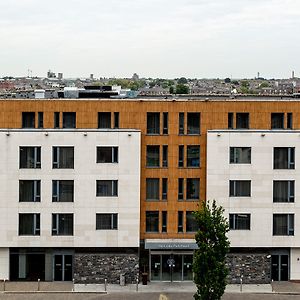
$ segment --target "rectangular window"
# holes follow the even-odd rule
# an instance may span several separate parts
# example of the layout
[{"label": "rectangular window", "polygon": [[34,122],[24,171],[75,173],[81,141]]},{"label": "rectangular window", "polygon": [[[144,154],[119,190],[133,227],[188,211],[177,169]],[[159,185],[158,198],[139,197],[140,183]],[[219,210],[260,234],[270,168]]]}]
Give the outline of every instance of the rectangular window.
[{"label": "rectangular window", "polygon": [[236,113],[236,129],[249,129],[249,113]]},{"label": "rectangular window", "polygon": [[251,181],[249,180],[230,180],[230,185],[229,190],[230,188],[229,195],[231,197],[250,197],[251,195]]},{"label": "rectangular window", "polygon": [[178,211],[178,233],[182,233],[183,231],[183,211]]},{"label": "rectangular window", "polygon": [[117,128],[115,129],[119,128],[119,112],[114,112],[114,128]]},{"label": "rectangular window", "polygon": [[184,167],[184,145],[179,145],[178,152],[178,167]]},{"label": "rectangular window", "polygon": [[41,168],[41,147],[36,146],[26,147],[20,146],[20,168]]},{"label": "rectangular window", "polygon": [[163,157],[162,166],[164,167],[168,167],[168,145],[163,145]]},{"label": "rectangular window", "polygon": [[35,128],[35,112],[22,112],[22,128]]},{"label": "rectangular window", "polygon": [[117,230],[118,228],[118,214],[116,213],[102,213],[100,214],[96,214],[96,230]]},{"label": "rectangular window", "polygon": [[234,127],[234,114],[231,112],[229,112],[228,115],[228,129],[233,129]]},{"label": "rectangular window", "polygon": [[54,112],[54,128],[60,128],[60,112]]},{"label": "rectangular window", "polygon": [[23,214],[19,214],[19,235],[40,235],[40,214],[34,213],[27,213]]},{"label": "rectangular window", "polygon": [[293,236],[294,234],[294,214],[273,214],[273,235],[289,236]]},{"label": "rectangular window", "polygon": [[200,181],[200,179],[198,178],[187,178],[186,183],[187,184],[186,189],[186,199],[189,200],[199,200]]},{"label": "rectangular window", "polygon": [[274,169],[295,169],[295,148],[293,147],[275,147],[274,150]]},{"label": "rectangular window", "polygon": [[72,180],[53,180],[52,183],[52,201],[55,202],[74,202],[74,181]]},{"label": "rectangular window", "polygon": [[184,125],[184,114],[185,113],[181,112],[179,114],[179,135],[181,135],[185,134]]},{"label": "rectangular window", "polygon": [[291,113],[287,113],[287,129],[293,129],[293,114]]},{"label": "rectangular window", "polygon": [[109,112],[98,112],[98,128],[111,128],[111,113]]},{"label": "rectangular window", "polygon": [[76,128],[76,112],[63,112],[63,116],[62,114],[63,120],[63,128]]},{"label": "rectangular window", "polygon": [[293,181],[282,180],[280,181],[273,181],[273,202],[294,202],[295,194],[294,188],[295,186],[295,182]]},{"label": "rectangular window", "polygon": [[200,146],[198,145],[194,146],[187,146],[187,167],[200,167]]},{"label": "rectangular window", "polygon": [[146,232],[158,233],[159,231],[159,212],[157,211],[146,211]]},{"label": "rectangular window", "polygon": [[251,164],[251,147],[230,147],[230,163],[233,164]]},{"label": "rectangular window", "polygon": [[271,113],[271,129],[284,129],[284,113]]},{"label": "rectangular window", "polygon": [[184,196],[183,198],[184,192],[184,179],[182,178],[178,178],[178,200],[183,200]]},{"label": "rectangular window", "polygon": [[146,181],[146,200],[158,201],[159,199],[159,179],[157,178],[147,178]]},{"label": "rectangular window", "polygon": [[200,134],[200,113],[187,113],[187,134]]},{"label": "rectangular window", "polygon": [[160,156],[159,154],[160,150],[160,146],[157,145],[153,146],[147,145],[147,152],[146,163],[147,167],[159,167],[160,165]]},{"label": "rectangular window", "polygon": [[99,197],[117,197],[118,195],[118,180],[97,180],[96,183],[96,196]]},{"label": "rectangular window", "polygon": [[41,200],[41,181],[39,180],[20,180],[19,183],[19,202],[40,202]]},{"label": "rectangular window", "polygon": [[199,228],[199,227],[192,211],[187,211],[186,214],[186,232],[196,232]]},{"label": "rectangular window", "polygon": [[111,147],[103,146],[105,147],[100,146],[102,147],[97,147],[97,160],[96,158],[97,163],[118,163],[118,147]]},{"label": "rectangular window", "polygon": [[73,235],[73,214],[52,214],[52,235]]},{"label": "rectangular window", "polygon": [[162,211],[162,233],[166,233],[167,231],[167,211]]},{"label": "rectangular window", "polygon": [[168,134],[168,112],[163,112],[163,134]]},{"label": "rectangular window", "polygon": [[56,146],[58,147],[53,147],[53,168],[56,169],[73,169],[74,167],[74,147],[60,147]]},{"label": "rectangular window", "polygon": [[159,135],[160,133],[160,113],[158,112],[148,112],[147,115],[147,134],[155,134]]},{"label": "rectangular window", "polygon": [[250,214],[229,214],[229,226],[230,230],[250,230]]},{"label": "rectangular window", "polygon": [[44,124],[43,126],[43,112],[38,112],[38,128],[43,128]]},{"label": "rectangular window", "polygon": [[168,179],[166,178],[162,178],[162,200],[167,200],[168,190]]}]

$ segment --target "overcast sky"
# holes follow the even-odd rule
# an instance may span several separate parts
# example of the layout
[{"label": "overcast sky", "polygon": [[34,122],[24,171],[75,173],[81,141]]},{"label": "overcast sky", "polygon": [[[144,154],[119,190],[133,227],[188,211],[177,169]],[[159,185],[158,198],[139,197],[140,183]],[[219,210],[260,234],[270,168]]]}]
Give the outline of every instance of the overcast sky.
[{"label": "overcast sky", "polygon": [[269,78],[289,78],[293,69],[296,76],[300,76],[300,0],[84,0],[0,0],[0,76],[8,75],[19,76],[27,75],[27,70],[31,68],[33,76],[45,76],[48,69],[63,73],[65,77],[88,77],[91,72],[96,77],[131,77],[134,71],[142,77],[158,77],[171,78],[183,76],[193,78],[222,78],[227,77],[238,78],[254,78],[259,70],[261,76]]}]

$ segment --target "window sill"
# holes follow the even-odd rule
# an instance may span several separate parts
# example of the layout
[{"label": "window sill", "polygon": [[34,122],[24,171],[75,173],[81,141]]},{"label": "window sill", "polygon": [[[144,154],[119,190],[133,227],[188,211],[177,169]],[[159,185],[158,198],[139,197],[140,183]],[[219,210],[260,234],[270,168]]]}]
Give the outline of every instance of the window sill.
[{"label": "window sill", "polygon": [[178,134],[178,136],[200,136],[203,134],[199,133],[195,133],[197,134]]},{"label": "window sill", "polygon": [[159,169],[163,167],[158,166],[146,166],[146,168],[153,169]]}]

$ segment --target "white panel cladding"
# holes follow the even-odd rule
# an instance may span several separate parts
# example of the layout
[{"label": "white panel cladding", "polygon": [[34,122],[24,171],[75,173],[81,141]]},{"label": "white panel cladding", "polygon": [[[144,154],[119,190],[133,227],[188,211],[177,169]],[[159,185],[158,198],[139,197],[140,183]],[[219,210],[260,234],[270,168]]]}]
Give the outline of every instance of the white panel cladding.
[{"label": "white panel cladding", "polygon": [[[0,130],[0,247],[139,247],[140,211],[140,147],[141,141],[140,132],[136,130],[36,130],[11,130],[8,136],[6,131]],[[19,169],[19,146],[41,146],[41,169]],[[74,169],[52,169],[52,146],[74,146]],[[40,213],[40,236],[18,236],[18,213]],[[74,236],[52,236],[52,213],[74,213]],[[28,180],[30,179],[41,180],[41,202],[19,202],[19,180]],[[74,180],[74,202],[52,202],[52,180]],[[96,163],[96,146],[119,146],[119,163]],[[96,180],[118,180],[118,197],[96,197]],[[96,213],[118,213],[118,230],[96,230]]]},{"label": "white panel cladding", "polygon": [[[207,139],[207,199],[215,199],[219,205],[224,206],[226,216],[229,217],[229,213],[251,213],[251,226],[250,230],[230,230],[229,235],[232,247],[300,247],[300,131],[259,131],[223,130],[219,131],[213,130],[208,132]],[[295,203],[273,203],[273,180],[295,180]],[[295,169],[290,169],[279,170],[273,169],[273,155],[274,147],[295,147]],[[295,214],[294,236],[273,236],[273,213]],[[251,197],[229,197],[229,180],[251,180]],[[229,155],[230,147],[251,147],[251,164],[230,164],[229,159]]]}]

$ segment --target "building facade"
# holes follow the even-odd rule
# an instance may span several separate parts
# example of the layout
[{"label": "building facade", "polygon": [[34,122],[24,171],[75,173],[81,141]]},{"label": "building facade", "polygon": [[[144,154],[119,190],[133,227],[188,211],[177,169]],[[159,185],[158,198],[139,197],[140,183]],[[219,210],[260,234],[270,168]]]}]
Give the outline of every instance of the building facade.
[{"label": "building facade", "polygon": [[[20,180],[41,180],[44,195],[39,203],[20,203],[15,181],[1,200],[5,209],[13,209],[14,218],[3,222],[3,234],[11,229],[10,241],[3,243],[3,265],[8,264],[6,255],[10,254],[9,266],[14,257],[19,257],[19,264],[4,276],[14,280],[13,274],[20,274],[20,267],[24,268],[23,253],[27,246],[32,252],[41,248],[56,250],[64,247],[74,252],[72,275],[77,281],[96,282],[104,279],[100,275],[90,276],[94,271],[88,266],[102,264],[103,252],[109,259],[125,252],[133,267],[127,268],[128,281],[132,280],[132,274],[138,273],[137,251],[139,247],[139,271],[148,271],[150,280],[192,280],[191,268],[193,251],[196,247],[194,236],[197,229],[192,212],[197,209],[200,201],[213,198],[225,207],[231,223],[238,218],[237,214],[251,214],[253,227],[254,218],[259,218],[261,195],[266,199],[267,187],[256,197],[252,197],[247,203],[228,196],[228,178],[224,175],[229,167],[237,174],[231,181],[242,179],[253,181],[250,186],[253,191],[257,171],[276,173],[272,168],[267,170],[258,162],[250,167],[228,165],[228,147],[242,147],[247,144],[258,143],[255,139],[265,131],[282,131],[280,138],[284,139],[300,128],[300,101],[263,98],[251,99],[161,99],[108,100],[102,99],[66,100],[0,100],[0,112],[1,144],[5,145],[16,136],[16,140],[7,151],[7,145],[1,149],[11,155],[9,160],[3,160],[2,174],[4,182]],[[252,268],[253,259],[259,261],[257,265],[264,265],[264,277],[249,278],[250,282],[266,282],[272,278],[280,280],[298,278],[296,266],[292,272],[292,247],[297,252],[295,239],[297,227],[294,231],[295,236],[266,236],[264,244],[257,240],[251,226],[250,235],[254,237],[249,241],[249,232],[231,230],[232,253],[228,256],[232,282],[247,271],[259,273],[262,269]],[[120,209],[138,211],[137,219],[129,218],[125,222],[118,221],[118,231],[99,232],[95,229],[96,213],[116,213],[112,206],[114,201],[121,197],[122,189],[118,187],[118,197],[100,201],[103,207],[97,212],[96,183],[103,178],[126,181],[125,204]],[[94,186],[89,194],[70,205],[61,206],[58,211],[53,200],[54,182],[61,180],[75,180],[72,176],[82,176],[92,174],[89,184]],[[52,190],[43,186],[42,180],[18,168],[20,147],[40,146],[47,167],[43,176],[52,184]],[[77,159],[85,161],[93,152],[91,163],[75,164],[71,178],[67,178],[68,173],[58,173],[52,165],[54,157],[53,147],[73,146],[82,150]],[[73,238],[52,236],[53,221],[59,213],[74,214],[74,234]],[[96,148],[101,146],[120,147],[118,154],[125,155],[124,168],[121,173],[121,157],[119,165],[95,163]],[[40,238],[19,235],[18,230],[23,221],[19,214],[40,214]],[[276,255],[278,251],[278,265],[285,265],[288,258],[288,276],[281,275],[276,278],[272,270],[269,255]],[[272,209],[280,215],[280,205],[274,204],[271,197],[265,205],[273,229]],[[235,137],[234,133],[239,134],[235,139],[248,140],[242,145],[228,143],[222,144],[225,135]],[[288,209],[281,211],[289,215],[288,222],[297,221],[297,215],[287,203]],[[136,174],[131,178],[124,177],[115,179],[113,174]],[[86,187],[82,186],[82,191],[74,189],[74,197],[85,194]],[[90,234],[79,227],[89,221]],[[214,175],[221,171],[224,176],[216,184]],[[241,209],[234,211],[228,210],[236,201]],[[137,192],[140,206],[130,207],[131,199],[135,204]],[[113,270],[115,282],[122,270]],[[53,271],[49,271],[46,280],[54,280]],[[213,137],[218,134],[211,130],[220,130],[220,138],[214,141]],[[85,205],[89,215],[80,216]],[[93,137],[93,143],[84,146],[84,142]],[[270,234],[266,229],[261,231],[261,235]],[[74,210],[77,203],[81,205],[78,212]],[[94,241],[85,243],[85,237]],[[134,194],[133,198],[127,195],[129,191]],[[13,160],[16,166],[8,167]],[[250,189],[246,183],[242,189]],[[256,207],[256,213],[249,210]],[[133,142],[132,148],[126,145]],[[37,223],[37,216],[32,219]],[[139,239],[134,238],[138,233]]]}]

